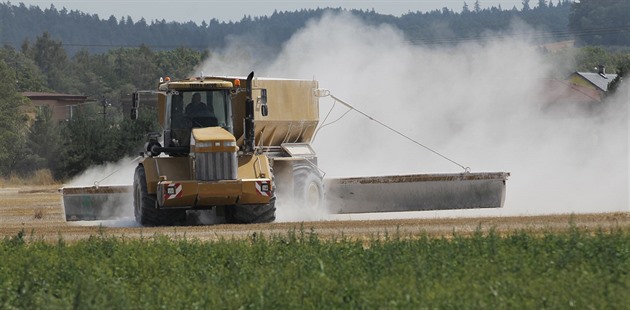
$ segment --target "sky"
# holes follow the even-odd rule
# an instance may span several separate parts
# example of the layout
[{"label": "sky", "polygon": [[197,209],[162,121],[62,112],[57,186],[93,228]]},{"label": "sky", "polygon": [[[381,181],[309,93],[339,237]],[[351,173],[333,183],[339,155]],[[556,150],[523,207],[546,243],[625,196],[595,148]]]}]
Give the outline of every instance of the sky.
[{"label": "sky", "polygon": [[[359,1],[355,0],[339,1],[291,0],[185,0],[178,1],[172,0],[88,0],[48,1],[35,0],[10,2],[15,5],[23,3],[27,6],[38,6],[42,9],[50,8],[51,4],[58,9],[78,10],[90,14],[98,14],[101,19],[107,19],[112,15],[118,18],[130,16],[135,22],[144,17],[147,22],[158,20],[185,22],[192,21],[198,24],[215,18],[221,21],[238,21],[246,15],[255,16],[269,16],[275,11],[290,11],[330,7],[336,8],[369,10],[373,9],[378,13],[398,16],[410,12],[426,12],[447,7],[456,12],[460,12],[465,0],[379,0],[375,1],[365,0]],[[522,0],[478,0],[482,8],[502,5],[503,10],[515,7],[522,9]],[[467,5],[472,9],[475,0],[466,0]],[[530,1],[532,7],[537,5],[537,1]],[[558,0],[553,0],[555,4]]]}]

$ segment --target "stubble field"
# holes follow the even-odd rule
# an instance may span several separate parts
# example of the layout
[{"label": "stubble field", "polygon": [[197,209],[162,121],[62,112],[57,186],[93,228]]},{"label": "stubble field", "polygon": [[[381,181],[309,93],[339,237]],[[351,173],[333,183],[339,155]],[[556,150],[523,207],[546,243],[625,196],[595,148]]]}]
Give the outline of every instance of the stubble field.
[{"label": "stubble field", "polygon": [[223,238],[244,238],[253,233],[261,233],[269,235],[285,234],[293,229],[308,229],[323,238],[344,237],[359,239],[371,238],[375,236],[396,233],[409,237],[424,235],[437,237],[455,234],[468,235],[479,231],[486,232],[492,230],[497,233],[504,234],[516,231],[525,231],[535,233],[568,231],[572,226],[590,230],[617,228],[626,230],[630,228],[630,213],[563,214],[539,216],[514,217],[458,218],[422,219],[333,221],[305,222],[306,221],[247,225],[224,225],[164,227],[140,227],[130,218],[121,219],[117,221],[91,222],[68,222],[64,221],[60,195],[55,186],[39,187],[0,188],[0,236],[11,236],[23,230],[39,239],[54,241],[60,238],[69,241],[84,239],[92,235],[124,236],[129,237],[149,236],[157,234],[193,237],[202,240],[217,240]]}]

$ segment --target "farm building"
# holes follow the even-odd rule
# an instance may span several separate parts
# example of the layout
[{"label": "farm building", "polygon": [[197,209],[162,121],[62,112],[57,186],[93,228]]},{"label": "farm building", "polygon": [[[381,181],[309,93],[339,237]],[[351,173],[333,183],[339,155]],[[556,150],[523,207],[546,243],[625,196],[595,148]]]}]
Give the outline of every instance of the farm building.
[{"label": "farm building", "polygon": [[25,92],[21,94],[30,99],[36,109],[46,108],[52,111],[52,119],[58,121],[63,121],[71,119],[76,109],[87,101],[87,96],[79,95],[40,92]]},{"label": "farm building", "polygon": [[608,91],[608,86],[617,76],[617,74],[607,74],[603,65],[597,67],[598,72],[575,72],[569,76],[567,80],[572,84],[577,85],[591,89],[596,91],[602,95]]}]

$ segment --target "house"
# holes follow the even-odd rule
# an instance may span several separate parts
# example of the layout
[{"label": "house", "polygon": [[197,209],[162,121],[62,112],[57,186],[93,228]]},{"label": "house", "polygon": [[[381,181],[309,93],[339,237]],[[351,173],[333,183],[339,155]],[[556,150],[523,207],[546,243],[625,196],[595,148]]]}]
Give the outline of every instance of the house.
[{"label": "house", "polygon": [[74,113],[79,106],[87,102],[87,96],[80,95],[64,94],[40,92],[25,92],[21,94],[30,99],[34,106],[38,109],[46,108],[52,112],[52,119],[58,121],[63,121],[71,119]]},{"label": "house", "polygon": [[572,83],[568,81],[555,79],[549,79],[544,84],[545,86],[542,94],[545,101],[543,105],[543,109],[548,112],[566,113],[572,111],[593,112],[601,107],[603,99],[601,91],[592,88]]},{"label": "house", "polygon": [[605,67],[600,65],[596,68],[599,72],[573,72],[566,80],[550,79],[546,81],[543,91],[544,100],[543,109],[549,112],[555,112],[568,115],[578,113],[586,113],[591,114],[600,110],[603,106],[606,93],[608,90],[608,86],[617,76],[617,74],[605,74]]},{"label": "house", "polygon": [[575,72],[569,76],[567,80],[572,84],[581,86],[592,89],[600,93],[601,98],[608,91],[608,87],[609,83],[613,81],[617,76],[617,74],[606,74],[604,65],[600,65],[597,67],[598,73],[590,72]]}]

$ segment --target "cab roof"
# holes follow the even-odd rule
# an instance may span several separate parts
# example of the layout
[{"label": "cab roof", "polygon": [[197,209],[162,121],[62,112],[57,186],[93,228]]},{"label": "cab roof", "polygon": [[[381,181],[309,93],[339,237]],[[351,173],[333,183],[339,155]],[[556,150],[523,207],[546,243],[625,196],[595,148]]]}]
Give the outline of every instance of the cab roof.
[{"label": "cab roof", "polygon": [[158,88],[161,91],[174,90],[193,89],[197,90],[208,89],[226,89],[233,88],[234,84],[230,81],[213,77],[196,77],[187,79],[174,81],[169,81],[161,83]]}]

